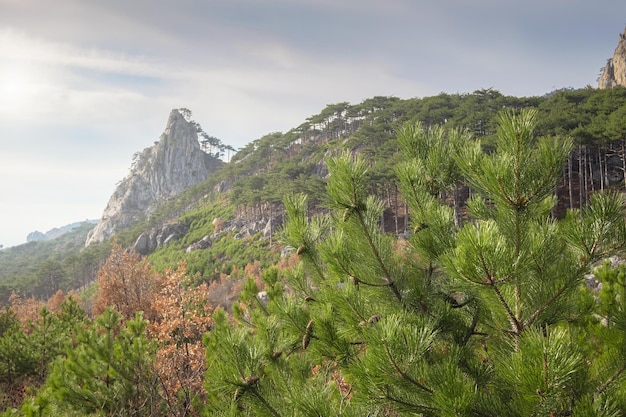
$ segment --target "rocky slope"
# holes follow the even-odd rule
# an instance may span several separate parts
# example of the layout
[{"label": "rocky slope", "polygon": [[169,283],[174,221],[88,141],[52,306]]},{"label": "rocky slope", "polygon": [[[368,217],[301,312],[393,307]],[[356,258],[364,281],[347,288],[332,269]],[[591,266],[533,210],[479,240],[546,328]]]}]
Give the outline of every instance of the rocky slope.
[{"label": "rocky slope", "polygon": [[612,88],[618,86],[622,86],[626,87],[626,28],[624,33],[620,34],[620,39],[612,58],[608,60],[606,65],[603,69],[598,80],[598,88],[602,89],[607,88]]},{"label": "rocky slope", "polygon": [[86,245],[106,240],[117,232],[146,217],[162,202],[207,179],[209,175],[224,163],[220,160],[207,154],[201,149],[198,140],[198,127],[193,123],[188,121],[179,110],[172,110],[165,129],[158,142],[137,154],[129,173],[119,184],[110,199],[99,222],[87,238]]}]

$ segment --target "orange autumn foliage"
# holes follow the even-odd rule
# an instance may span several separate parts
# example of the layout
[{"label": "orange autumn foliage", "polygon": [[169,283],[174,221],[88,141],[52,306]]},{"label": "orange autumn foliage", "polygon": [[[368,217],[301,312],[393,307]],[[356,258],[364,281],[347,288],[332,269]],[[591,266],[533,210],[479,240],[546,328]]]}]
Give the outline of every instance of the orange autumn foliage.
[{"label": "orange autumn foliage", "polygon": [[45,305],[43,302],[38,300],[33,297],[26,299],[21,298],[19,295],[14,292],[9,296],[9,303],[11,308],[20,322],[23,328],[26,329],[27,325],[37,321],[39,317],[39,313]]},{"label": "orange autumn foliage", "polygon": [[168,415],[198,415],[197,411],[193,407],[193,399],[206,397],[203,381],[206,368],[206,356],[202,339],[204,334],[212,328],[211,310],[208,300],[208,287],[206,283],[196,287],[191,286],[193,280],[188,277],[185,262],[180,263],[176,269],[169,269],[161,274],[152,269],[146,260],[131,252],[122,250],[119,245],[115,245],[110,256],[98,273],[98,292],[94,306],[94,314],[100,314],[108,307],[112,307],[126,319],[134,318],[136,311],[143,311],[143,318],[148,321],[148,336],[156,340],[158,345],[154,366],[168,411]]},{"label": "orange autumn foliage", "polygon": [[117,242],[112,249],[111,254],[102,267],[98,272],[98,294],[93,309],[94,314],[100,314],[109,306],[114,308],[126,319],[134,318],[136,311],[142,311],[144,318],[151,320],[156,316],[152,304],[154,296],[159,290],[161,277],[151,267],[145,258],[141,260],[138,254],[124,250]]},{"label": "orange autumn foliage", "polygon": [[58,290],[53,296],[49,298],[46,304],[47,304],[47,308],[52,312],[54,312],[58,311],[61,307],[66,298],[66,296],[62,290]]},{"label": "orange autumn foliage", "polygon": [[208,288],[206,283],[194,288],[185,287],[189,282],[186,270],[186,264],[182,261],[176,270],[166,270],[163,279],[163,285],[154,297],[153,308],[157,315],[149,327],[149,334],[158,339],[159,343],[155,365],[158,374],[166,394],[167,401],[171,414],[181,415],[194,414],[192,399],[205,396],[203,377],[206,370],[206,358],[202,338],[204,333],[210,330],[213,324],[208,303]]},{"label": "orange autumn foliage", "polygon": [[244,271],[244,275],[245,273],[246,277],[259,278],[261,277],[261,271],[260,262],[256,259],[253,263],[249,263],[245,266]]},{"label": "orange autumn foliage", "polygon": [[289,270],[295,268],[296,265],[300,262],[300,258],[298,255],[294,254],[293,255],[281,257],[276,266],[280,270]]}]

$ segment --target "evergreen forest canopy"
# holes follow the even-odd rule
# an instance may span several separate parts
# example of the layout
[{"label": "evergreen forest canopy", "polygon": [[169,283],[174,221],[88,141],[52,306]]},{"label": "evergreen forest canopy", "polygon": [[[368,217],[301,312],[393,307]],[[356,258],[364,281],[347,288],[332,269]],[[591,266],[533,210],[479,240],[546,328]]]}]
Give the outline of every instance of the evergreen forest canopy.
[{"label": "evergreen forest canopy", "polygon": [[[181,216],[202,229],[202,218],[220,209],[222,217],[248,206],[275,200],[256,198],[244,185],[237,195],[237,181],[266,176],[276,181],[286,174],[274,169],[291,152],[307,161],[319,161],[318,148],[324,149],[328,179],[315,188],[283,197],[287,221],[282,234],[282,243],[295,251],[275,265],[247,269],[238,302],[232,305],[232,313],[207,305],[209,282],[190,271],[190,264],[176,263],[176,245],[142,259],[117,244],[98,273],[98,291],[89,312],[74,298],[57,293],[45,306],[16,296],[0,315],[0,386],[6,415],[155,415],[272,416],[617,416],[626,414],[626,266],[602,261],[622,252],[626,244],[623,183],[611,184],[607,174],[585,177],[579,169],[575,178],[586,180],[577,190],[577,205],[570,199],[564,216],[555,216],[558,185],[581,183],[567,180],[574,152],[577,162],[607,168],[601,153],[582,153],[583,145],[617,153],[622,148],[594,128],[595,118],[604,118],[607,127],[623,105],[614,108],[606,103],[626,98],[623,89],[608,93],[588,89],[536,99],[531,106],[497,105],[507,99],[494,91],[484,91],[471,98],[494,105],[490,118],[470,125],[481,129],[461,130],[452,123],[452,114],[445,112],[444,124],[394,112],[386,130],[378,131],[381,114],[360,120],[360,126],[347,138],[342,131],[334,138],[330,122],[265,137],[241,151],[224,170],[234,175],[229,200],[194,205]],[[389,203],[380,185],[390,183],[408,208],[406,234],[388,233],[380,226]],[[205,184],[181,197],[150,220],[166,218],[214,186]],[[571,108],[579,123],[563,128],[556,110]],[[372,161],[369,127],[386,159]],[[462,206],[457,201],[458,184],[465,184],[472,191]],[[585,282],[585,274],[596,265],[594,286]],[[312,200],[323,202],[324,210],[312,210]],[[152,266],[167,258],[171,264],[163,269]],[[593,101],[599,110],[583,111]],[[399,106],[399,99],[380,99]]]}]

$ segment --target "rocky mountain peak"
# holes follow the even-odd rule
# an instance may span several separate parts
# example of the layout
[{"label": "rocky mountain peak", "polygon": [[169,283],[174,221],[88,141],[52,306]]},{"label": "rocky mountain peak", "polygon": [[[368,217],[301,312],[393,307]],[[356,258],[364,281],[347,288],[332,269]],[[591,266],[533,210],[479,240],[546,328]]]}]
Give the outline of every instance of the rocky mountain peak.
[{"label": "rocky mountain peak", "polygon": [[626,87],[626,28],[624,33],[620,34],[620,38],[617,46],[614,52],[613,57],[608,60],[605,66],[602,70],[598,82],[598,88],[602,89],[607,88],[612,88],[618,86],[622,86]]},{"label": "rocky mountain peak", "polygon": [[155,144],[134,155],[129,174],[118,184],[107,205],[99,222],[87,238],[86,245],[107,240],[115,233],[144,218],[154,210],[159,203],[207,179],[210,173],[222,165],[222,161],[206,153],[201,149],[198,139],[198,126],[187,119],[179,110],[171,110],[165,130]]}]

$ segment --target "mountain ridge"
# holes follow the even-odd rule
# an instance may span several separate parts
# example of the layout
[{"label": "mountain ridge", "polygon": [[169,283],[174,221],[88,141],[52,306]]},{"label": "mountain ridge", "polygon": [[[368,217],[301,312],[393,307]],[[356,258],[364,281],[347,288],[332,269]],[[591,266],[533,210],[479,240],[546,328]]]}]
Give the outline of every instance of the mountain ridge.
[{"label": "mountain ridge", "polygon": [[55,227],[51,229],[44,233],[40,231],[36,230],[28,234],[26,238],[27,243],[31,242],[51,240],[61,236],[66,233],[71,231],[76,228],[85,224],[93,224],[94,226],[100,221],[97,219],[88,219],[81,222],[74,222],[63,226]]}]

